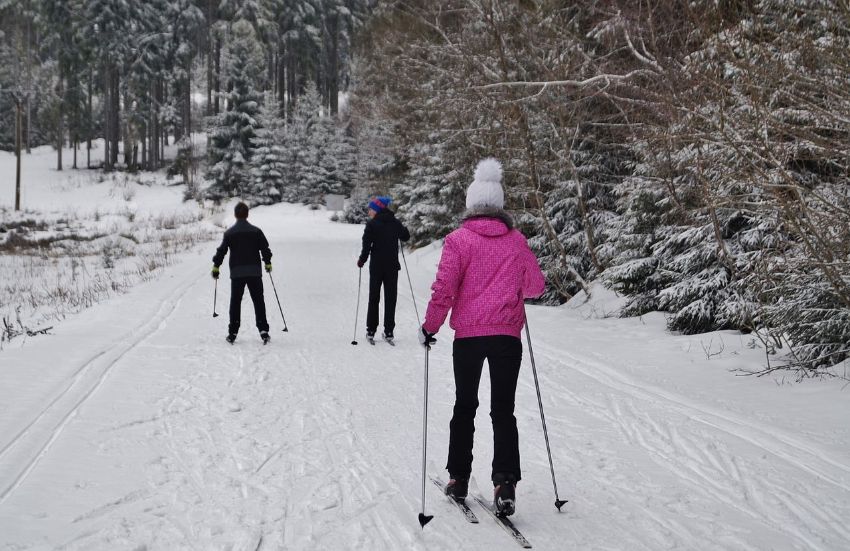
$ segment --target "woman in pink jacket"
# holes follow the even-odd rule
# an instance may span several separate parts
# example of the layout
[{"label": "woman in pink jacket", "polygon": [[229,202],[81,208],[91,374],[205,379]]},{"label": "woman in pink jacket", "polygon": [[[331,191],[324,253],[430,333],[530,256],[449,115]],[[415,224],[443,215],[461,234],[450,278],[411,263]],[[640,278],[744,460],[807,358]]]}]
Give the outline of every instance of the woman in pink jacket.
[{"label": "woman in pink jacket", "polygon": [[484,360],[488,360],[491,382],[491,414],[494,436],[494,455],[492,465],[492,479],[495,487],[494,506],[499,514],[507,516],[515,512],[515,486],[521,476],[514,402],[522,354],[521,333],[525,320],[524,299],[541,296],[545,288],[545,279],[523,235],[513,227],[513,220],[504,209],[501,166],[497,160],[489,158],[479,163],[466,197],[466,211],[461,227],[447,236],[424,322],[420,332],[420,343],[430,346],[451,309],[450,326],[454,329],[453,358],[456,398],[450,428],[450,438],[447,468],[451,477],[445,492],[458,501],[466,499],[471,471],[475,413],[479,404],[477,396]]}]

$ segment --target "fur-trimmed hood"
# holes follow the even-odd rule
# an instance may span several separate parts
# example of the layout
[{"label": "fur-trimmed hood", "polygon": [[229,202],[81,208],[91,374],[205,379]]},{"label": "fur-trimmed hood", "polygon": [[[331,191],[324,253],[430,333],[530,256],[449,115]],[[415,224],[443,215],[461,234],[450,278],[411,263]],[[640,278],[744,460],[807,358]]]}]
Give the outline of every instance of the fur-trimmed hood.
[{"label": "fur-trimmed hood", "polygon": [[475,207],[464,212],[461,218],[461,222],[465,222],[469,220],[480,218],[494,218],[504,223],[508,231],[509,231],[515,228],[513,219],[509,213],[503,209],[494,207]]}]

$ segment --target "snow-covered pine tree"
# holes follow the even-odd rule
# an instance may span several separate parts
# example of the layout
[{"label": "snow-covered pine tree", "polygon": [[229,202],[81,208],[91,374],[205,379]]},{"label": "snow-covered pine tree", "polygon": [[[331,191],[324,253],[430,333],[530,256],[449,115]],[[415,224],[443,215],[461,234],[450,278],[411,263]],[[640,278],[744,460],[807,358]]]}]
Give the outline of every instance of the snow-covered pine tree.
[{"label": "snow-covered pine tree", "polygon": [[271,94],[267,93],[259,113],[260,128],[256,129],[256,136],[253,141],[255,149],[251,161],[251,181],[244,190],[243,197],[253,204],[269,204],[281,201],[284,174],[288,168],[284,159],[285,152],[283,146],[285,122],[281,116],[279,106]]},{"label": "snow-covered pine tree", "polygon": [[461,172],[449,166],[449,157],[442,143],[423,143],[411,147],[407,158],[408,170],[401,181],[390,189],[398,208],[399,217],[411,231],[411,245],[421,245],[429,243],[436,237],[443,237],[455,229],[459,213],[465,210],[465,191],[471,179],[474,166],[469,166],[467,171]]},{"label": "snow-covered pine tree", "polygon": [[263,52],[252,25],[242,19],[233,25],[223,72],[227,91],[222,93],[229,108],[208,121],[209,142],[208,146],[209,166],[207,178],[212,181],[206,195],[215,200],[242,195],[251,178],[249,164],[255,147],[252,142],[260,125],[258,117],[261,95],[257,88],[263,74],[264,62]]},{"label": "snow-covered pine tree", "polygon": [[319,164],[324,175],[324,180],[320,185],[321,196],[328,194],[349,195],[353,187],[356,168],[356,156],[353,141],[346,127],[333,115],[327,114],[320,119],[321,129],[317,133],[325,143],[320,150]]},{"label": "snow-covered pine tree", "polygon": [[333,121],[322,115],[321,98],[314,84],[309,83],[302,95],[298,97],[289,122],[286,127],[284,142],[284,156],[287,167],[284,183],[283,198],[288,201],[309,204],[320,204],[323,198],[329,177],[329,162],[322,163],[333,129]]},{"label": "snow-covered pine tree", "polygon": [[751,9],[725,13],[714,28],[702,28],[702,44],[681,58],[681,74],[667,81],[681,84],[670,97],[674,110],[633,145],[640,162],[622,197],[627,214],[619,236],[622,253],[606,277],[619,289],[633,295],[624,313],[637,314],[658,309],[670,312],[669,328],[689,333],[725,328],[759,331],[768,347],[791,345],[790,366],[809,369],[831,365],[848,357],[850,294],[845,260],[850,256],[850,198],[847,183],[850,171],[838,137],[849,134],[850,95],[840,81],[848,76],[840,55],[850,44],[850,32],[822,22],[837,19],[822,16],[834,9],[817,0],[782,1],[762,0]]},{"label": "snow-covered pine tree", "polygon": [[368,221],[366,206],[370,197],[381,194],[388,195],[394,178],[399,172],[392,145],[392,132],[374,119],[362,117],[351,121],[349,127],[353,134],[352,151],[355,155],[353,169],[353,183],[349,199],[341,216],[342,220],[348,223],[362,223]]}]

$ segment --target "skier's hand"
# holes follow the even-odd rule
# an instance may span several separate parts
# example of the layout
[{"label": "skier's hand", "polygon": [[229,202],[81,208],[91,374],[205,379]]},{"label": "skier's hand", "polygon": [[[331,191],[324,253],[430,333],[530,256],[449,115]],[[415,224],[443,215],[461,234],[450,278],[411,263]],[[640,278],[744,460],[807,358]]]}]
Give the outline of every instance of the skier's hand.
[{"label": "skier's hand", "polygon": [[271,273],[272,269],[272,265],[270,262],[265,264],[265,268],[266,272]]},{"label": "skier's hand", "polygon": [[220,271],[218,266],[213,266],[211,273],[213,279],[218,279],[220,274]]},{"label": "skier's hand", "polygon": [[420,344],[424,347],[428,348],[437,342],[435,338],[433,333],[430,333],[423,328],[425,327],[421,327],[418,336]]},{"label": "skier's hand", "polygon": [[362,268],[365,264],[365,261],[361,259],[358,259],[357,264],[358,268]]}]

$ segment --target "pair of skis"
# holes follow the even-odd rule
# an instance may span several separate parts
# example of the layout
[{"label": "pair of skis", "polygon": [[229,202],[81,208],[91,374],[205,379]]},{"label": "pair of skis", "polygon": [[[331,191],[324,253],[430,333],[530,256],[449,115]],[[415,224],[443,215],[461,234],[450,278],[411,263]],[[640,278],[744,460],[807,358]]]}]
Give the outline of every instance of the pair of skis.
[{"label": "pair of skis", "polygon": [[[367,335],[367,340],[372,346],[376,345],[376,341],[374,336],[371,336]],[[388,338],[384,337],[383,340],[392,346],[395,346],[394,339],[392,338]]]},{"label": "pair of skis", "polygon": [[[514,540],[518,545],[529,550],[532,546],[524,536],[508,518],[497,514],[493,508],[492,504],[486,501],[477,492],[468,494],[474,499]],[[446,496],[449,501],[454,504],[468,522],[476,524],[479,523],[478,518],[469,506],[464,502],[457,501],[450,496]],[[431,480],[441,491],[445,496],[446,483],[439,478],[431,476]]]}]

